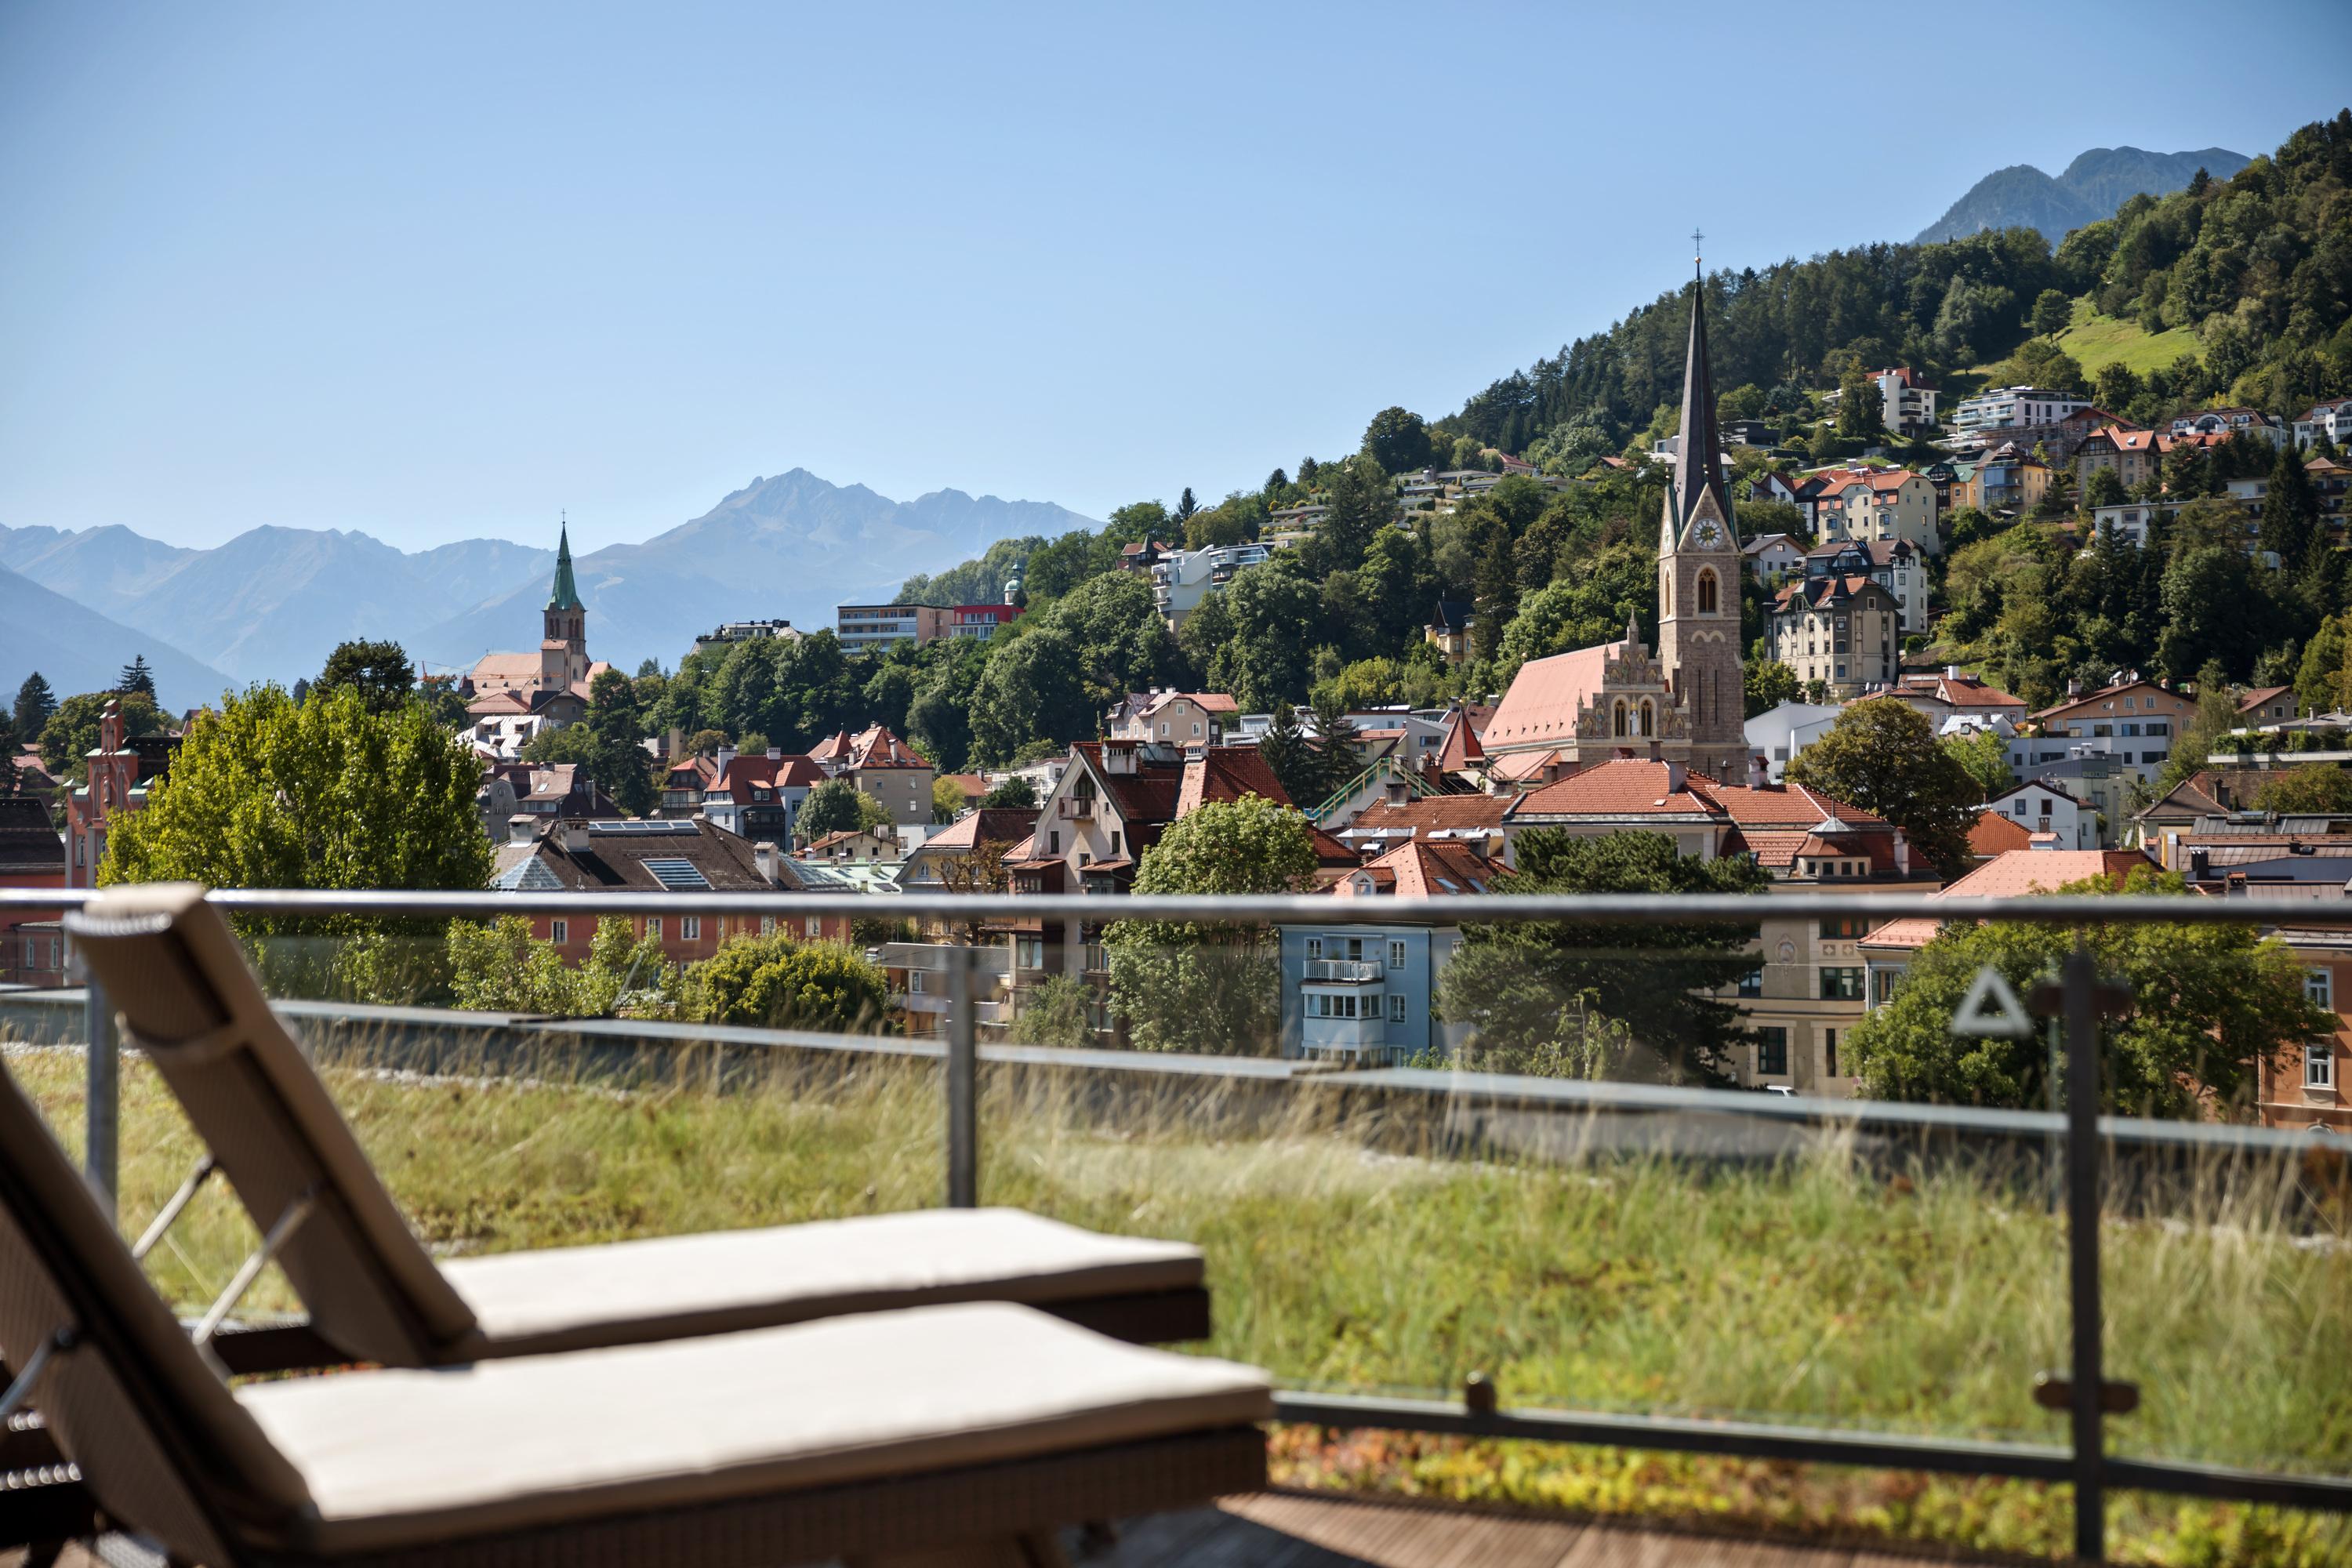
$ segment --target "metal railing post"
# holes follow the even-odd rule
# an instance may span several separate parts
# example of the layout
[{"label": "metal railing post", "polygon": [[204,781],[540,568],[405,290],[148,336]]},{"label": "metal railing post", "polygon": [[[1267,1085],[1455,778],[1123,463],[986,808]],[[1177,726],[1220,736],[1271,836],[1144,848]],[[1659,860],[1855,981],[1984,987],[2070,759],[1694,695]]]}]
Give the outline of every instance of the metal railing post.
[{"label": "metal railing post", "polygon": [[975,985],[977,949],[968,946],[954,949],[950,955],[950,1007],[949,1037],[944,1066],[946,1206],[969,1209],[978,1205],[978,1154]]},{"label": "metal railing post", "polygon": [[86,1068],[85,1174],[110,1218],[116,1214],[119,1179],[120,1058],[113,1008],[94,974],[85,980],[88,1048]]},{"label": "metal railing post", "polygon": [[2085,1562],[2104,1562],[2104,1493],[2105,1489],[2103,1331],[2100,1272],[2101,1157],[2098,1130],[2100,1087],[2097,978],[2094,958],[2080,940],[2063,964],[2062,982],[2066,1056],[2066,1175],[2071,1310],[2071,1425],[2076,1556]]}]

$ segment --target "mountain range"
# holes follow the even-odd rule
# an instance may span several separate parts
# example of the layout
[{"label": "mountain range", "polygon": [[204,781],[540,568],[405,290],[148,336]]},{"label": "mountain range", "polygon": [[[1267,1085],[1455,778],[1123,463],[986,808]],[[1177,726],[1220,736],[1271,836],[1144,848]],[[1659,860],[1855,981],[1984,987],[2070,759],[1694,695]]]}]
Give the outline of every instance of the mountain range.
[{"label": "mountain range", "polygon": [[[212,700],[223,685],[314,675],[336,643],[352,637],[392,637],[425,667],[466,668],[484,652],[534,649],[554,558],[552,548],[478,538],[408,553],[362,532],[260,526],[212,549],[178,548],[116,525],[77,531],[0,526],[0,680],[10,691],[25,671],[38,667],[60,693],[104,687],[136,651],[184,668],[161,694],[169,707]],[[911,571],[974,556],[1001,538],[1100,526],[1060,506],[940,489],[906,503],[798,469],[754,479],[702,515],[640,542],[610,546],[575,559],[593,656],[632,668],[646,657],[674,665],[698,631],[726,619],[783,618],[811,628],[832,625],[835,603],[887,598]],[[38,588],[57,603],[36,605],[23,591]],[[89,649],[68,667],[68,647]],[[178,651],[202,648],[206,664]]]},{"label": "mountain range", "polygon": [[41,671],[58,696],[113,688],[122,667],[142,652],[155,678],[159,702],[172,711],[215,700],[234,683],[226,674],[183,652],[108,617],[12,570],[0,569],[0,702],[13,700],[18,684],[29,672]]},{"label": "mountain range", "polygon": [[2127,147],[2093,149],[2079,155],[2054,179],[2037,167],[2021,163],[1999,170],[1979,181],[1936,222],[1919,233],[1916,243],[1939,242],[1991,228],[2034,226],[2055,246],[2070,229],[2112,216],[2133,194],[2162,195],[2186,187],[2200,166],[2216,180],[2233,176],[2251,161],[2245,156],[2219,147],[2162,154]]}]

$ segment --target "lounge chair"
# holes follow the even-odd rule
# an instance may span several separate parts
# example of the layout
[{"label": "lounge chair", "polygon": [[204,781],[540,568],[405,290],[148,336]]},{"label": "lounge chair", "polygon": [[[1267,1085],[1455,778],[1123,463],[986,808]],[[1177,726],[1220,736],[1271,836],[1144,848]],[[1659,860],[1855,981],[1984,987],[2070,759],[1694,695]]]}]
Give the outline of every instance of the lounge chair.
[{"label": "lounge chair", "polygon": [[121,1013],[126,1042],[144,1048],[262,1233],[290,1226],[275,1255],[310,1315],[307,1329],[222,1336],[218,1354],[233,1371],[255,1371],[356,1359],[396,1366],[422,1366],[720,1333],[852,1313],[965,1300],[1015,1301],[1119,1338],[1147,1342],[1205,1337],[1209,1318],[1202,1255],[1190,1245],[1100,1235],[1013,1209],[937,1210],[436,1261],[410,1230],[311,1066],[272,1011],[226,921],[191,884],[152,884],[110,889],[68,919],[76,945]]},{"label": "lounge chair", "polygon": [[229,1387],[172,1316],[5,1068],[0,1067],[0,1348],[22,1372],[0,1401],[0,1416],[33,1399],[114,1529],[140,1533],[185,1563],[478,1567],[589,1563],[775,1564],[845,1556],[861,1561],[1055,1561],[1055,1526],[1167,1509],[1264,1485],[1267,1384],[1254,1369],[1124,1344],[1024,1308],[990,1302],[921,1308],[681,1341],[421,1371],[366,1371]]}]

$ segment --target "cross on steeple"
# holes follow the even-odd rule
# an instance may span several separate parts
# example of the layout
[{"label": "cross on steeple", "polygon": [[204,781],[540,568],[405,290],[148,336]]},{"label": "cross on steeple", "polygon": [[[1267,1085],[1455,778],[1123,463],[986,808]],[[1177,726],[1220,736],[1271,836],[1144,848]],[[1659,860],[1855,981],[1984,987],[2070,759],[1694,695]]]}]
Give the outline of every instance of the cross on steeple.
[{"label": "cross on steeple", "polygon": [[1692,236],[1695,252],[1694,262],[1696,270],[1703,277],[1703,257],[1700,252],[1700,247],[1703,243],[1704,234],[1696,227]]}]

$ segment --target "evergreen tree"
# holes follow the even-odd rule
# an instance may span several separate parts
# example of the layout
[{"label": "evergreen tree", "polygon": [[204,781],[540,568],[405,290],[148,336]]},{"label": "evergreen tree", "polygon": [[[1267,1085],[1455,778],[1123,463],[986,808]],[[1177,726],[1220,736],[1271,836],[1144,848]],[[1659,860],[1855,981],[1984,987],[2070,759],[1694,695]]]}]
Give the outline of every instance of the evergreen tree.
[{"label": "evergreen tree", "polygon": [[1259,741],[1258,753],[1295,803],[1302,807],[1315,804],[1322,796],[1314,793],[1319,779],[1318,757],[1307,741],[1297,721],[1295,706],[1286,700],[1275,703],[1269,726]]},{"label": "evergreen tree", "polygon": [[1191,487],[1185,486],[1182,490],[1171,518],[1180,529],[1201,509]]},{"label": "evergreen tree", "polygon": [[14,729],[19,736],[26,739],[37,738],[58,706],[58,700],[46,679],[37,670],[26,677],[20,686],[15,699],[13,710]]},{"label": "evergreen tree", "polygon": [[1278,467],[1271,472],[1263,488],[1263,493],[1270,494],[1286,488],[1289,483],[1289,479],[1284,469]]},{"label": "evergreen tree", "polygon": [[2260,522],[2260,547],[2275,553],[2281,568],[2292,574],[2302,568],[2312,537],[2320,526],[2319,499],[2297,449],[2290,442],[2282,446],[2272,468]]},{"label": "evergreen tree", "polygon": [[124,694],[137,693],[145,696],[152,701],[155,700],[156,689],[152,670],[142,653],[134,656],[132,663],[123,668],[119,677],[116,690]]},{"label": "evergreen tree", "polygon": [[607,669],[598,675],[592,686],[590,710],[584,724],[591,737],[592,775],[630,816],[644,816],[656,804],[649,758],[642,747],[642,718],[633,681],[616,669]]},{"label": "evergreen tree", "polygon": [[1313,696],[1310,708],[1315,789],[1310,796],[1294,798],[1301,809],[1310,809],[1353,780],[1364,769],[1355,749],[1359,730],[1347,714],[1344,698],[1335,684],[1318,687]]},{"label": "evergreen tree", "polygon": [[0,798],[17,794],[19,784],[19,773],[14,761],[19,742],[11,714],[0,710]]}]

